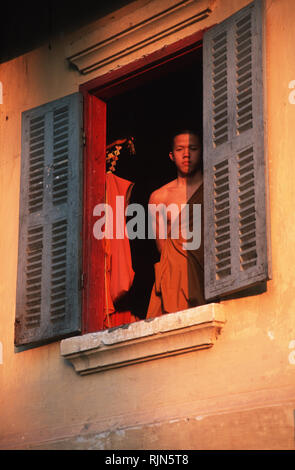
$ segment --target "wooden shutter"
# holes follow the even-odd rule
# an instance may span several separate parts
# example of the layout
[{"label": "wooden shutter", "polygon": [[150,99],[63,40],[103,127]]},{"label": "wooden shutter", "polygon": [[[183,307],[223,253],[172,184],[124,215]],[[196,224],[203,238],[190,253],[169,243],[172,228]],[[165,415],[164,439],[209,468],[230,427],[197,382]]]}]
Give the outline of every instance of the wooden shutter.
[{"label": "wooden shutter", "polygon": [[15,345],[33,344],[56,339],[79,332],[81,320],[79,283],[81,274],[81,206],[82,190],[81,186],[82,176],[82,99],[80,93],[76,93],[27,111],[22,114],[22,140],[18,267],[16,306]]},{"label": "wooden shutter", "polygon": [[266,210],[266,178],[264,110],[263,55],[263,1],[255,1],[204,34],[204,174],[205,254],[205,296],[207,300],[216,298],[251,286],[269,278],[268,248]]}]

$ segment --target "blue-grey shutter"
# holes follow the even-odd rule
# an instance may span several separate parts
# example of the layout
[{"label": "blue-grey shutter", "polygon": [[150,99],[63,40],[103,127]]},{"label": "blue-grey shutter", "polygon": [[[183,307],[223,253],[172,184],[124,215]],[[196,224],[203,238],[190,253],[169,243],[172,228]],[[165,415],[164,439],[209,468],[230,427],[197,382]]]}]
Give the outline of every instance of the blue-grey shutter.
[{"label": "blue-grey shutter", "polygon": [[81,326],[80,278],[81,274],[82,154],[82,95],[76,93],[22,113],[21,177],[20,194],[19,239],[15,331],[15,345],[22,345],[46,342],[80,332]]},{"label": "blue-grey shutter", "polygon": [[263,1],[257,0],[206,32],[204,38],[203,58],[204,64],[204,170],[205,262],[205,296],[208,301],[252,286],[269,278],[269,249],[267,231],[267,205],[266,184],[267,178],[265,140],[264,66],[263,68],[264,52]]}]

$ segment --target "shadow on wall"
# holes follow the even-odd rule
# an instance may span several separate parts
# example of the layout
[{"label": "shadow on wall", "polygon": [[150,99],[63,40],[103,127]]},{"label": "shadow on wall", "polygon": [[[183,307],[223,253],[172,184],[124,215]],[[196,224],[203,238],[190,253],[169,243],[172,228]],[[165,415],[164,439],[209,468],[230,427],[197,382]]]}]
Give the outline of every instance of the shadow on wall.
[{"label": "shadow on wall", "polygon": [[0,9],[1,24],[0,33],[0,64],[26,53],[47,43],[50,50],[51,48],[51,40],[57,35],[63,33],[70,33],[115,11],[130,3],[133,0],[109,0],[104,2],[85,0],[81,3],[62,0],[49,0],[37,3],[36,1],[29,0],[25,2],[2,2]]}]

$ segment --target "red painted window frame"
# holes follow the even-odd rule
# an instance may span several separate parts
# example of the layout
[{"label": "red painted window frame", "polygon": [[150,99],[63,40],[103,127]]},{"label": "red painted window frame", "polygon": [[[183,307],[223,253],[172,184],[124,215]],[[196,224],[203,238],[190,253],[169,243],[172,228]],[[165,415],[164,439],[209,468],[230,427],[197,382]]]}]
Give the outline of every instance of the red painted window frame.
[{"label": "red painted window frame", "polygon": [[202,47],[202,40],[206,28],[184,39],[176,42],[127,65],[86,82],[80,86],[79,91],[83,94],[84,110],[84,127],[85,139],[83,172],[84,170],[83,185],[83,216],[82,251],[83,279],[82,302],[82,334],[103,330],[103,315],[105,294],[104,287],[104,260],[103,243],[95,239],[93,235],[93,227],[95,220],[93,216],[93,210],[96,205],[104,202],[105,186],[106,119],[106,103],[102,101],[132,88],[134,81],[138,82],[152,79],[154,73],[158,72],[161,66],[193,52]]}]

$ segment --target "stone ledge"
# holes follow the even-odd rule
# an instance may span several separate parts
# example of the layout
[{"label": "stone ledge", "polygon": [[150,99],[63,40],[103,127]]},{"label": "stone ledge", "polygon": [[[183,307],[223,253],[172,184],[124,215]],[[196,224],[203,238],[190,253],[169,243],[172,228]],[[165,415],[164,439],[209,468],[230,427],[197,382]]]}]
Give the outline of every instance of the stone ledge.
[{"label": "stone ledge", "polygon": [[158,317],[148,320],[144,320],[117,328],[87,334],[62,340],[60,347],[62,356],[71,362],[78,374],[85,375],[160,358],[212,347],[225,322],[224,309],[222,304],[211,303],[206,305]]}]

